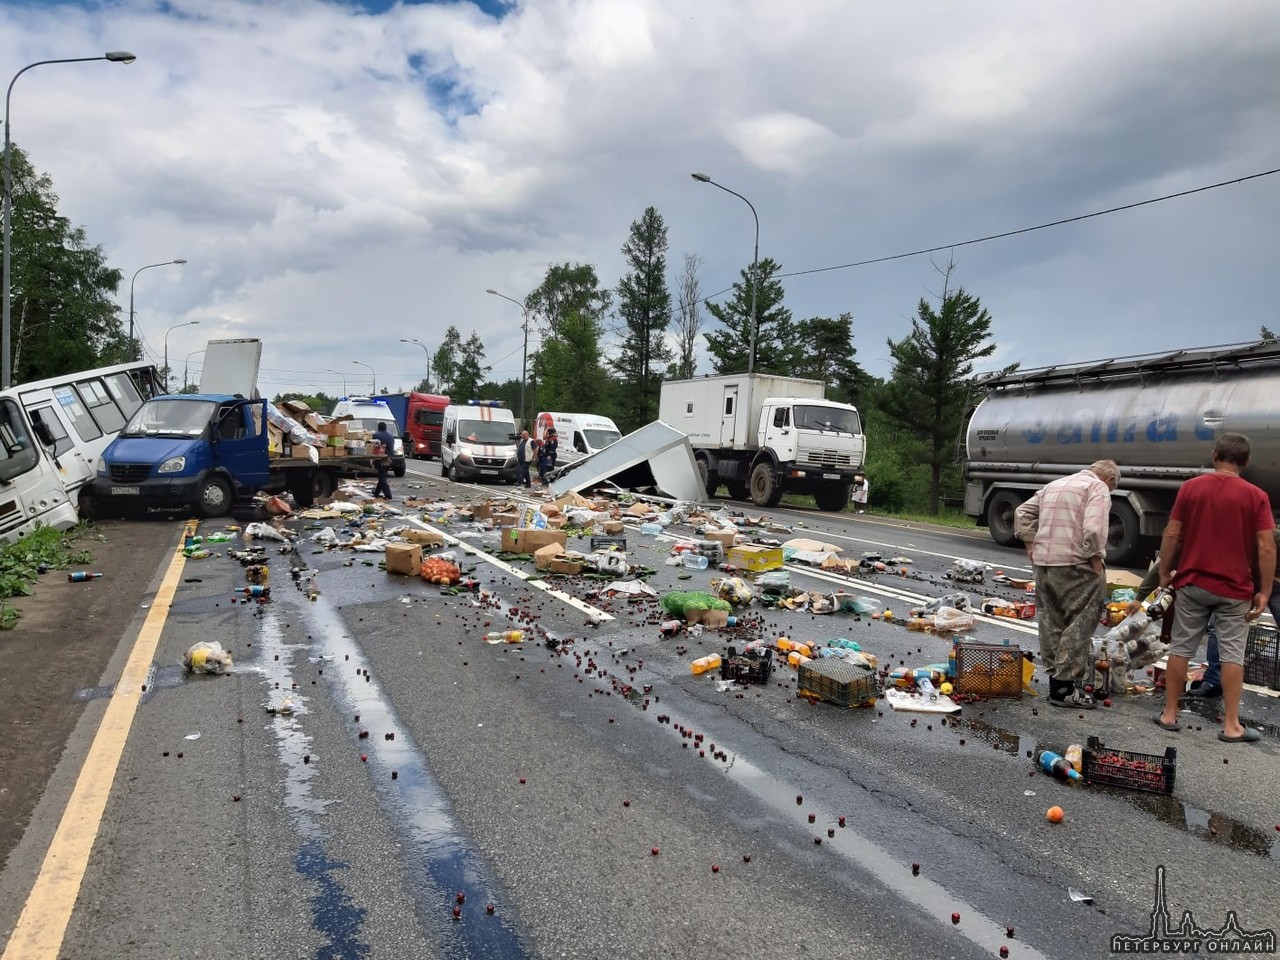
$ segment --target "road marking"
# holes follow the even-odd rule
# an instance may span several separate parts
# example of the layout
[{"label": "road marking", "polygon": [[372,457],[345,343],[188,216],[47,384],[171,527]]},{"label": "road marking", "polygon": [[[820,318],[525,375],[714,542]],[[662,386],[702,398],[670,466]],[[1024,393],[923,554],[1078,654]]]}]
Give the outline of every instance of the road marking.
[{"label": "road marking", "polygon": [[56,960],[78,896],[125,745],[186,560],[180,549],[170,564],[122,671],[37,877],[0,960]]}]

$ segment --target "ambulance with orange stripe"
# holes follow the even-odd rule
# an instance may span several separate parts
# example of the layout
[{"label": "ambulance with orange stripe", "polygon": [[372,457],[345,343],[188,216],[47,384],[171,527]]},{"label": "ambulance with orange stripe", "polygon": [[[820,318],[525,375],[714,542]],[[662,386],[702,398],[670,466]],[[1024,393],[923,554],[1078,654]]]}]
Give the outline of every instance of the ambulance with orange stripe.
[{"label": "ambulance with orange stripe", "polygon": [[517,432],[513,412],[500,401],[473,400],[466,404],[450,404],[444,410],[440,451],[441,475],[450,479],[514,483],[517,476],[516,448]]}]

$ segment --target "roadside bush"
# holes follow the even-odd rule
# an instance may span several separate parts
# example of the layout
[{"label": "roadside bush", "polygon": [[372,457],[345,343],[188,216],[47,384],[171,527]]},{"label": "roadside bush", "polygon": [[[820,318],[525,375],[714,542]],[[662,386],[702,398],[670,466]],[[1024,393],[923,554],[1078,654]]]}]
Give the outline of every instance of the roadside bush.
[{"label": "roadside bush", "polygon": [[88,550],[76,547],[74,541],[87,535],[87,527],[82,524],[69,531],[61,532],[49,527],[40,527],[19,542],[0,547],[0,630],[14,629],[21,613],[9,604],[10,599],[20,596],[30,596],[33,592],[31,584],[37,577],[51,569],[63,569],[70,565],[79,565],[92,563],[92,555]]}]

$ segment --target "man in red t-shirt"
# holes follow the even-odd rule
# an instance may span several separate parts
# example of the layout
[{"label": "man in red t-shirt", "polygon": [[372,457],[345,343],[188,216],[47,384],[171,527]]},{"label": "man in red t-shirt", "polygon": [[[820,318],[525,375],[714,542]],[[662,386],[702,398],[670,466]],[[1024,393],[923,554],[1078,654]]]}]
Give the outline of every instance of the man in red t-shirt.
[{"label": "man in red t-shirt", "polygon": [[1221,655],[1224,725],[1218,739],[1231,743],[1260,740],[1259,731],[1242,727],[1238,717],[1243,683],[1243,662],[1249,625],[1268,605],[1276,567],[1275,524],[1267,494],[1239,476],[1250,460],[1250,443],[1242,434],[1221,434],[1213,448],[1214,472],[1190,479],[1180,488],[1163,537],[1160,555],[1160,585],[1176,587],[1164,711],[1154,719],[1164,730],[1177,731],[1179,699],[1185,688],[1189,659],[1196,653],[1211,616],[1215,621]]}]

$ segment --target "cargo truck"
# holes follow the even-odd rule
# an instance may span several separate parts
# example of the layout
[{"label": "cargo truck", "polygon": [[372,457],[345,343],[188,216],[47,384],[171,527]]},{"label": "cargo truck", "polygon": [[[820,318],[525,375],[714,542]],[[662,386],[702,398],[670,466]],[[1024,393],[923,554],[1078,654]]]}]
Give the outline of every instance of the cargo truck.
[{"label": "cargo truck", "polygon": [[1152,554],[1162,533],[1178,489],[1185,480],[1210,470],[1214,438],[1227,431],[1245,434],[1252,442],[1252,460],[1244,476],[1267,492],[1274,507],[1280,500],[1280,447],[1275,428],[1280,387],[1280,342],[1260,341],[1019,371],[980,382],[988,393],[971,414],[966,430],[965,509],[1001,545],[1016,545],[1013,511],[1046,482],[1079,471],[1098,459],[1115,459],[1122,474],[1112,499],[1106,562],[1121,565],[1141,562]]},{"label": "cargo truck", "polygon": [[277,450],[269,447],[266,400],[214,394],[164,395],[145,401],[103,453],[93,485],[93,494],[103,512],[154,514],[193,508],[204,518],[226,515],[237,501],[248,500],[254,493],[290,491],[299,507],[309,507],[317,497],[330,496],[340,479],[375,473],[374,454],[347,457],[335,449],[288,443],[287,436]]},{"label": "cargo truck", "polygon": [[444,411],[451,403],[449,396],[414,392],[379,395],[378,399],[388,404],[397,422],[403,442],[405,455],[417,459],[429,460],[440,455],[440,444]]},{"label": "cargo truck", "polygon": [[660,393],[659,419],[688,435],[709,496],[723,483],[734,499],[750,498],[758,507],[775,507],[784,493],[812,495],[819,509],[839,512],[847,508],[854,476],[862,470],[866,448],[859,413],[853,405],[825,400],[825,384],[816,380],[760,374],[733,374],[663,382]]}]

